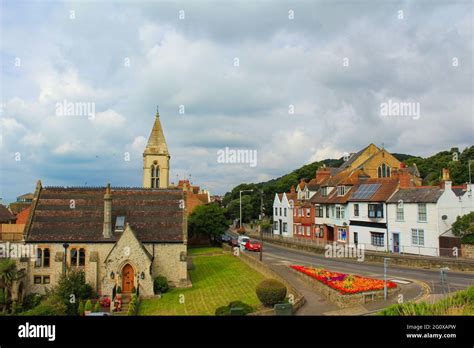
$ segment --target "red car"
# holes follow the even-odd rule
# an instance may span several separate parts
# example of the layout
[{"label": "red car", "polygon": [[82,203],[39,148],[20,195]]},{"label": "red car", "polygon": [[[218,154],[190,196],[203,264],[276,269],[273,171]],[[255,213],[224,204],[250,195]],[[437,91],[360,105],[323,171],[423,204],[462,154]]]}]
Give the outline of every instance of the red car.
[{"label": "red car", "polygon": [[254,240],[250,240],[245,244],[245,248],[250,251],[259,251],[261,250],[261,246],[260,242]]}]

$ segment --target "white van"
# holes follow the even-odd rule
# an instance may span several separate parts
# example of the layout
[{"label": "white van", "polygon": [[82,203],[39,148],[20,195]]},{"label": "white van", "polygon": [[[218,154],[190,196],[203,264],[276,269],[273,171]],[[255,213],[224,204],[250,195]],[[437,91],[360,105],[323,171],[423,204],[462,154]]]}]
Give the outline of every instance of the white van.
[{"label": "white van", "polygon": [[238,243],[240,247],[240,249],[244,250],[245,249],[245,245],[250,239],[249,237],[244,235],[240,235],[238,238]]}]

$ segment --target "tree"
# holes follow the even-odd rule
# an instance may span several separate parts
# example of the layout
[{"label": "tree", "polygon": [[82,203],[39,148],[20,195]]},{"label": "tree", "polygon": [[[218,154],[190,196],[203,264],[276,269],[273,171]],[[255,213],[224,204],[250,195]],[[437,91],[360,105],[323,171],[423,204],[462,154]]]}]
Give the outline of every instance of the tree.
[{"label": "tree", "polygon": [[0,261],[0,279],[4,281],[5,286],[4,291],[5,304],[3,308],[3,312],[5,313],[7,309],[8,301],[8,294],[12,292],[12,288],[14,281],[21,279],[24,275],[24,273],[17,270],[16,262],[11,259],[4,259]]},{"label": "tree", "polygon": [[465,235],[472,234],[474,233],[474,212],[470,212],[470,213],[463,216],[458,216],[456,220],[452,225],[452,231],[455,236],[464,237]]},{"label": "tree", "polygon": [[225,209],[218,206],[217,204],[211,203],[212,204],[203,205],[196,207],[192,213],[188,218],[188,228],[189,236],[200,235],[208,236],[212,240],[216,236],[220,235],[229,227],[229,223],[225,216]]},{"label": "tree", "polygon": [[80,298],[85,300],[91,297],[92,293],[92,289],[90,285],[86,283],[85,279],[85,275],[84,271],[80,270],[74,270],[74,269],[63,275],[61,275],[57,286],[54,290],[55,294],[59,296],[67,307],[67,311],[68,315],[76,315],[79,302]]}]

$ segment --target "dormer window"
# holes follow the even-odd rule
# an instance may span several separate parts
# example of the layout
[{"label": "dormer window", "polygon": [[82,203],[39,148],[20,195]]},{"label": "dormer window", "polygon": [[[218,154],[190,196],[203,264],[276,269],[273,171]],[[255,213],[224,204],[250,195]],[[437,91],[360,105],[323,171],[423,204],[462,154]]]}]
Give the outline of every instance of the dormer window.
[{"label": "dormer window", "polygon": [[327,187],[322,187],[321,190],[321,194],[324,198],[325,197],[329,194],[328,193]]},{"label": "dormer window", "polygon": [[340,196],[344,196],[345,194],[345,186],[341,185],[342,186],[338,186],[337,189],[337,195]]},{"label": "dormer window", "polygon": [[115,232],[123,232],[125,227],[125,216],[121,215],[123,216],[117,216],[116,221],[115,228]]},{"label": "dormer window", "polygon": [[306,198],[309,199],[310,198],[310,194],[309,190],[306,190]]}]

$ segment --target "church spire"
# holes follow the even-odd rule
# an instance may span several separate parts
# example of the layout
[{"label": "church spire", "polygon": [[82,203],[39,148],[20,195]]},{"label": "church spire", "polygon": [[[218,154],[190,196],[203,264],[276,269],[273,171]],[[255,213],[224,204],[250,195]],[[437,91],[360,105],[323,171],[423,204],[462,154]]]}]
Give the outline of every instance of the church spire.
[{"label": "church spire", "polygon": [[151,132],[148,141],[145,151],[145,154],[164,154],[169,155],[167,144],[165,139],[164,134],[160,120],[160,114],[159,116],[158,105],[157,110],[155,117],[155,121]]}]

